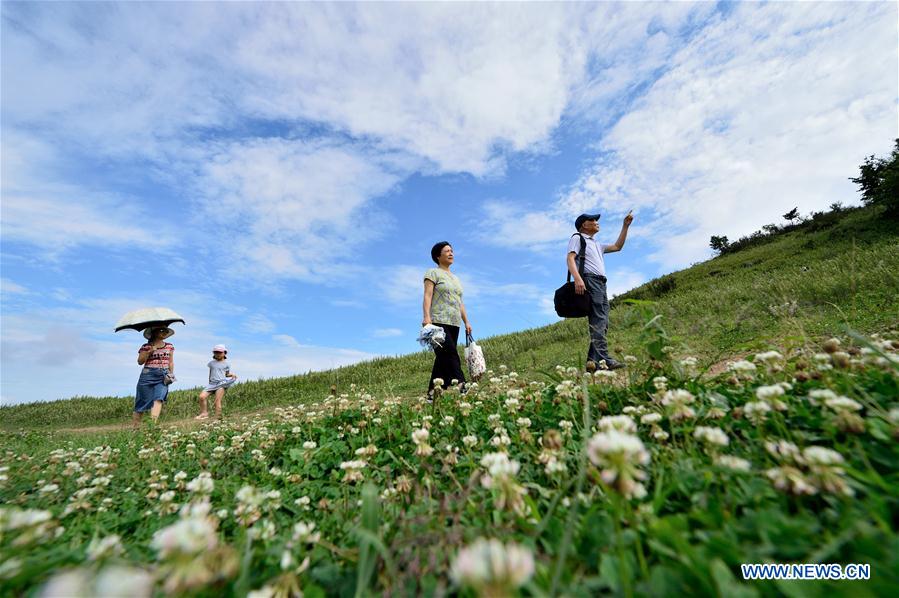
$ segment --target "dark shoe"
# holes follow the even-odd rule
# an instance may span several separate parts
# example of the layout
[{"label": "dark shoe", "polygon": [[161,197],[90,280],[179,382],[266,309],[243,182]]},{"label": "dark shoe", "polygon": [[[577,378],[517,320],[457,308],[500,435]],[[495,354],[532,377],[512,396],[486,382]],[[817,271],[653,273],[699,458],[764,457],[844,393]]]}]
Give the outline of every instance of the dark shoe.
[{"label": "dark shoe", "polygon": [[611,371],[626,368],[626,364],[611,359],[606,361],[606,365],[607,369]]}]

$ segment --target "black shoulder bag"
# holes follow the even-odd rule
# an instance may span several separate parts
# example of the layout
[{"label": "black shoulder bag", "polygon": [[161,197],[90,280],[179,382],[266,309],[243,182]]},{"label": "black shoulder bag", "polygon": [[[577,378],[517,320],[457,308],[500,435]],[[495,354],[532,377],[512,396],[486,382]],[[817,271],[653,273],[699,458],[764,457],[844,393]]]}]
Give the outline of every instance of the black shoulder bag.
[{"label": "black shoulder bag", "polygon": [[[571,318],[586,317],[589,312],[590,298],[589,293],[586,289],[582,295],[575,292],[575,285],[571,278],[571,273],[569,272],[567,278],[567,282],[555,291],[554,301],[555,311],[560,317],[567,318]],[[581,238],[580,249],[577,258],[579,260],[578,271],[583,279],[584,269],[586,245],[586,241],[581,233],[576,233]]]}]

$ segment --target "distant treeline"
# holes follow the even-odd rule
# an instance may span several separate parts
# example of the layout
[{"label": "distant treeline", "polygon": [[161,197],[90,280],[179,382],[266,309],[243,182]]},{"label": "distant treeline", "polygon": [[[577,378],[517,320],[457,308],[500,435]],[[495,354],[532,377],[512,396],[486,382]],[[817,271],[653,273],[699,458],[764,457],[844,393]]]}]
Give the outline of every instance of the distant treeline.
[{"label": "distant treeline", "polygon": [[[887,158],[878,158],[873,155],[867,157],[859,168],[859,177],[850,177],[850,180],[858,185],[862,201],[867,206],[876,206],[882,208],[884,217],[899,220],[899,137],[894,142],[894,148]],[[810,232],[830,227],[840,220],[844,212],[860,208],[845,208],[838,202],[830,205],[829,211],[813,212],[808,216],[802,217],[795,207],[782,216],[789,223],[784,225],[770,224],[765,225],[760,229],[731,243],[726,236],[712,235],[710,241],[710,247],[720,255],[734,253],[767,242],[773,237],[798,230]]]}]

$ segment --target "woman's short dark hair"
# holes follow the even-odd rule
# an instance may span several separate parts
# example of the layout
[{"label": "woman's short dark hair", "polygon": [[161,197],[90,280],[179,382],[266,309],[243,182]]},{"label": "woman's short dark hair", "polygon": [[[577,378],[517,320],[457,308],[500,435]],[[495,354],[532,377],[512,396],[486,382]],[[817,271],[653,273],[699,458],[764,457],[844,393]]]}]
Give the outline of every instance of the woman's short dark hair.
[{"label": "woman's short dark hair", "polygon": [[431,250],[431,255],[432,259],[435,263],[439,265],[439,257],[444,247],[450,246],[450,242],[442,241],[434,245]]}]

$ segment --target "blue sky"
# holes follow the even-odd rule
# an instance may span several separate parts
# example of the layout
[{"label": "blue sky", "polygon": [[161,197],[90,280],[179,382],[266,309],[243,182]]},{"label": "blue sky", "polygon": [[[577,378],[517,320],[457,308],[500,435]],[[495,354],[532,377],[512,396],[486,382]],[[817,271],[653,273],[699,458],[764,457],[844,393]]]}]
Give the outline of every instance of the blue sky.
[{"label": "blue sky", "polygon": [[2,339],[0,399],[5,404],[87,395],[130,395],[137,376],[137,333],[111,333],[117,318],[133,308],[163,304],[180,312],[188,322],[173,339],[181,385],[201,384],[212,344],[228,343],[234,369],[245,379],[286,375],[417,350],[414,339],[421,317],[421,282],[434,241],[451,241],[475,334],[481,337],[552,323],[551,295],[564,276],[564,249],[577,213],[602,211],[602,240],[613,241],[629,208],[636,216],[626,248],[606,261],[613,293],[708,257],[710,234],[745,235],[796,206],[804,213],[858,200],[849,178],[866,155],[888,152],[897,133],[897,5],[893,3],[622,3],[586,4],[2,3]]}]

